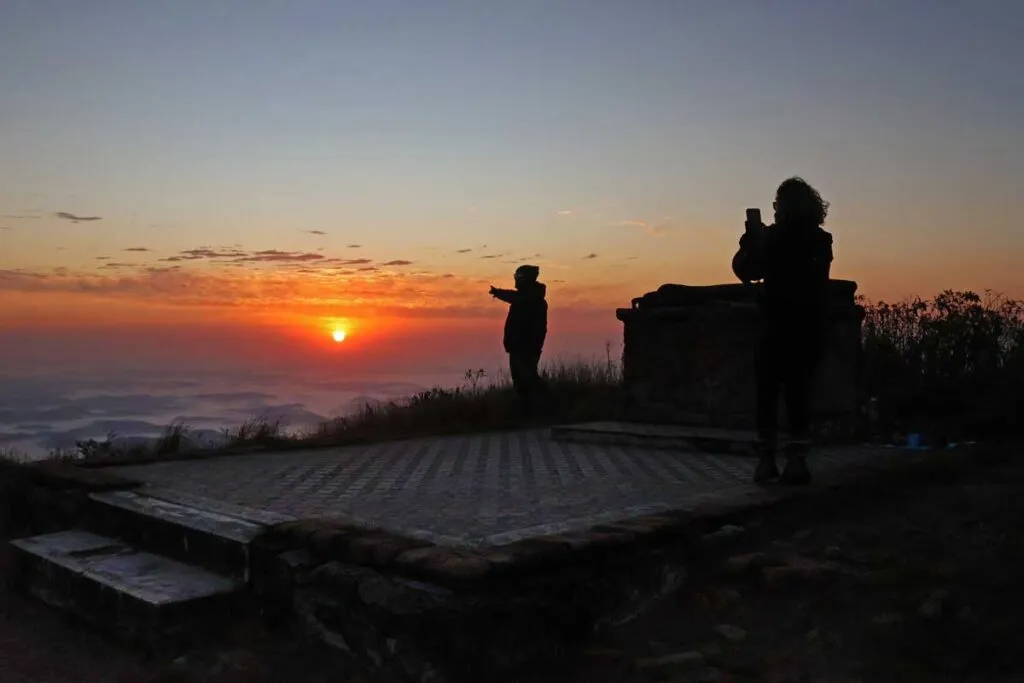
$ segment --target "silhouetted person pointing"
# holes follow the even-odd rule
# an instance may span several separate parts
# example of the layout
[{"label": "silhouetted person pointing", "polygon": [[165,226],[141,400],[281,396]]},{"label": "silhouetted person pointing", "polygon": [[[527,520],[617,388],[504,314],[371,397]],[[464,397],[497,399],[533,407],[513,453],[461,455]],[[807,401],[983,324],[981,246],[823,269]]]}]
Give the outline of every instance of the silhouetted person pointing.
[{"label": "silhouetted person pointing", "polygon": [[786,180],[778,187],[774,204],[775,224],[768,227],[749,221],[731,265],[737,277],[744,282],[763,280],[760,304],[762,319],[756,362],[757,418],[760,458],[754,477],[756,482],[765,482],[780,477],[776,462],[778,401],[780,387],[785,393],[789,440],[785,450],[787,462],[781,477],[784,483],[807,484],[811,477],[806,458],[810,443],[810,403],[813,378],[824,349],[827,302],[826,294],[832,259],[832,235],[821,228],[827,215],[828,205],[814,188],[801,179],[795,177]]},{"label": "silhouetted person pointing", "polygon": [[545,390],[544,383],[539,374],[539,363],[547,331],[547,318],[546,285],[538,282],[539,267],[531,265],[522,265],[514,273],[515,290],[490,287],[490,295],[509,304],[509,308],[504,328],[503,343],[504,349],[509,356],[509,367],[514,389],[519,397],[524,411],[528,414],[532,413]]}]

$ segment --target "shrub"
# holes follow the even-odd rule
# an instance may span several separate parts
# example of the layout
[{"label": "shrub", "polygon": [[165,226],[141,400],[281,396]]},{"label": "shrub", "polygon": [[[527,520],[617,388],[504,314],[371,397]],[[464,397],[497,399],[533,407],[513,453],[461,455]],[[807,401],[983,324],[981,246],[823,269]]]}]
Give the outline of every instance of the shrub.
[{"label": "shrub", "polygon": [[939,438],[978,438],[1007,432],[1020,423],[1024,398],[1024,303],[988,293],[983,297],[975,293],[946,291],[928,301],[919,299],[893,304],[883,302],[867,305],[864,332],[865,383],[869,395],[876,399],[880,429],[887,432],[910,430],[930,432]]}]

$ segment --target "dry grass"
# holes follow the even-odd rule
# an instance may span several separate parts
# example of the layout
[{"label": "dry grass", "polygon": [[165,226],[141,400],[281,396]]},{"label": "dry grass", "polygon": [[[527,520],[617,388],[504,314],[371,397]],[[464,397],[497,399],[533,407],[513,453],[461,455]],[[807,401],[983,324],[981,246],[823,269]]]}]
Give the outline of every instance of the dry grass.
[{"label": "dry grass", "polygon": [[508,429],[543,425],[566,420],[576,421],[612,418],[618,413],[618,389],[621,380],[619,364],[612,359],[609,346],[608,357],[601,361],[554,362],[541,369],[550,395],[550,409],[535,418],[522,416],[510,380],[504,372],[490,378],[483,370],[467,370],[461,385],[454,388],[434,388],[422,391],[403,400],[367,404],[353,414],[332,419],[307,432],[289,435],[281,422],[257,418],[230,432],[230,440],[233,445],[257,443],[288,447],[304,447],[364,442],[432,435]]},{"label": "dry grass", "polygon": [[[618,415],[618,390],[621,378],[620,365],[613,357],[609,343],[604,359],[556,361],[541,367],[550,397],[550,408],[541,415],[529,418],[522,415],[509,378],[503,371],[492,377],[482,370],[466,370],[461,386],[427,389],[404,399],[366,404],[355,413],[331,419],[308,431],[290,431],[284,421],[256,415],[236,427],[224,431],[224,445],[217,449],[226,452],[256,448],[303,448],[398,439],[437,434],[447,434],[541,426],[561,421],[608,419]],[[170,424],[152,446],[123,447],[113,432],[103,440],[90,439],[78,442],[74,449],[52,451],[47,459],[83,461],[125,460],[148,456],[173,456],[197,450],[189,436],[191,428],[181,420]],[[0,449],[0,459],[14,463],[27,461],[26,456],[16,451]]]}]

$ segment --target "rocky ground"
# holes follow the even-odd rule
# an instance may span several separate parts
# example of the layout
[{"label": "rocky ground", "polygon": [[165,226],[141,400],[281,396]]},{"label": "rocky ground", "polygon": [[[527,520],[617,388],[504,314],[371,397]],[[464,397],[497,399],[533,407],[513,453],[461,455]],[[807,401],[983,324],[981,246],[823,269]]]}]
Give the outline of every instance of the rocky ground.
[{"label": "rocky ground", "polygon": [[[1024,681],[1024,519],[1024,459],[893,489],[836,494],[827,505],[803,504],[769,512],[725,531],[719,561],[697,572],[685,589],[642,618],[601,635],[565,667],[541,669],[521,680],[579,683],[798,682],[956,681],[960,683]],[[257,629],[231,634],[216,649],[172,662],[147,662],[70,623],[45,608],[0,591],[0,679],[5,683],[210,681],[215,682],[323,681],[316,662],[304,657],[299,671],[291,647],[268,640]],[[372,683],[372,679],[353,674],[350,683]]]},{"label": "rocky ground", "polygon": [[658,681],[744,683],[955,681],[959,683],[1024,681],[1024,459],[962,476],[950,473],[929,482],[881,494],[846,492],[819,514],[812,504],[767,515],[732,531],[737,535],[721,564],[695,579],[687,590],[638,621],[606,635],[577,665],[575,680],[597,683]]}]

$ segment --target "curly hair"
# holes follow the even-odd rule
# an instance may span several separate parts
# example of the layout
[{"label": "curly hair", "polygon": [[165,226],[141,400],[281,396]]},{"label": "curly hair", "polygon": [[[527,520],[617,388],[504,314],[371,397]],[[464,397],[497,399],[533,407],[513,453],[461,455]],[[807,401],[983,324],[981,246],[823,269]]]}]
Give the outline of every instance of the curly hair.
[{"label": "curly hair", "polygon": [[790,207],[792,214],[800,220],[813,221],[814,225],[819,226],[824,224],[828,213],[829,203],[822,199],[818,191],[800,177],[794,176],[783,181],[779,186],[776,192],[776,202]]}]

